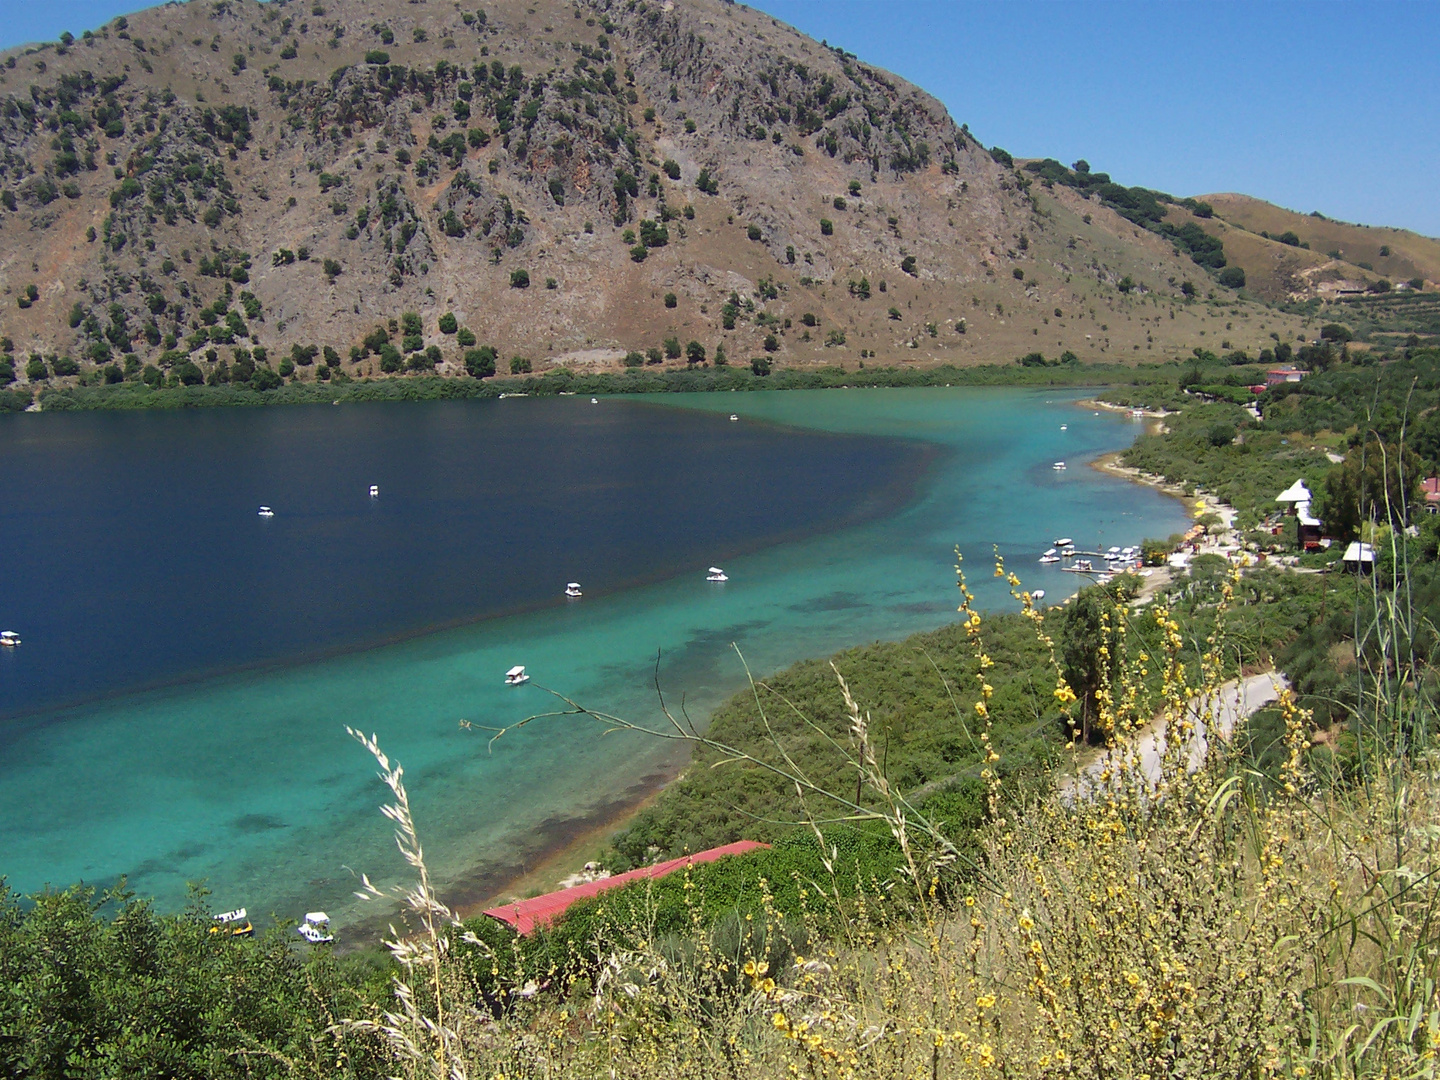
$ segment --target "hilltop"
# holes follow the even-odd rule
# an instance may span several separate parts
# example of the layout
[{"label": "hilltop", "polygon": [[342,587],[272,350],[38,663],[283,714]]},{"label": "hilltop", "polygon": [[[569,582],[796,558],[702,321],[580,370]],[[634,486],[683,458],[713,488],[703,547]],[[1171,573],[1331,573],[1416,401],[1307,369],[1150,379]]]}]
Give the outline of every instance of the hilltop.
[{"label": "hilltop", "polygon": [[1440,279],[1440,241],[1403,229],[1338,222],[1315,211],[1304,215],[1243,194],[1224,193],[1201,196],[1198,201],[1214,210],[1208,219],[1196,217],[1184,207],[1174,207],[1171,215],[1178,225],[1189,219],[1224,242],[1227,253],[1246,270],[1250,289],[1267,300],[1294,301],[1319,297],[1328,300],[1382,290],[1380,283],[1410,288],[1413,281],[1433,283]]},{"label": "hilltop", "polygon": [[697,362],[758,356],[781,365],[1009,361],[1023,354],[1152,360],[1187,353],[1196,342],[1248,349],[1315,330],[1228,291],[1182,250],[1103,205],[1039,186],[1001,150],[987,150],[929,94],[746,7],[710,0],[574,3],[510,0],[470,8],[389,0],[219,1],[153,8],[74,38],[0,54],[0,289],[18,377],[32,353],[49,360],[32,374],[52,381],[262,379],[268,367],[305,380],[412,371],[473,372],[560,363],[593,368]]}]

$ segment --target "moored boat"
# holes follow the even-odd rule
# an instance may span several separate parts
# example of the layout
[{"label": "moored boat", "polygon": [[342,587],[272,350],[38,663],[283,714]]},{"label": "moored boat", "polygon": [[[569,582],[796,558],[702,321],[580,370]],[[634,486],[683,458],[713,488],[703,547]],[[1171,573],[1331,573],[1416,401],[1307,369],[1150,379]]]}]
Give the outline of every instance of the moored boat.
[{"label": "moored boat", "polygon": [[1057,461],[1052,464],[1052,469],[1058,471],[1062,471],[1067,468],[1066,463],[1063,461]]},{"label": "moored boat", "polygon": [[7,647],[12,648],[17,647],[21,644],[21,640],[17,632],[9,630],[0,632],[0,647]]},{"label": "moored boat", "polygon": [[258,511],[258,516],[265,518],[273,518],[275,515],[273,509],[265,505],[261,505]]},{"label": "moored boat", "polygon": [[254,931],[253,925],[248,918],[246,908],[242,907],[238,909],[213,916],[213,924],[208,931],[213,934],[228,934],[234,936],[248,936],[253,935]]},{"label": "moored boat", "polygon": [[526,673],[525,667],[517,665],[508,670],[505,677],[505,685],[514,686],[521,685],[528,681],[530,677]]},{"label": "moored boat", "polygon": [[710,582],[723,582],[728,581],[728,576],[723,569],[715,566],[708,567],[706,580]]},{"label": "moored boat", "polygon": [[573,598],[578,598],[582,596],[581,585],[577,582],[569,582],[565,588],[565,596]]},{"label": "moored boat", "polygon": [[328,916],[324,911],[307,913],[304,922],[297,928],[297,932],[308,942],[312,944],[324,944],[334,942],[334,936],[329,931],[329,921]]}]

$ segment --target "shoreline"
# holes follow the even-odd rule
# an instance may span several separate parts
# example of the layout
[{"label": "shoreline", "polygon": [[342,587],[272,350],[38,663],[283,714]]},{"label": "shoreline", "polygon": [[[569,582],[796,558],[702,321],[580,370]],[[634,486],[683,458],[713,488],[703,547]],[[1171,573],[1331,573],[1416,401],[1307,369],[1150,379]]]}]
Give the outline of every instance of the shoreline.
[{"label": "shoreline", "polygon": [[[582,869],[584,864],[602,853],[610,837],[624,828],[639,812],[659,798],[688,769],[690,756],[687,752],[679,766],[659,784],[637,798],[612,800],[609,814],[574,819],[575,828],[566,837],[547,846],[536,864],[514,873],[484,897],[473,897],[453,905],[461,918],[469,918],[496,904],[565,888],[566,879]],[[1114,478],[1150,487],[1183,504],[1189,517],[1197,515],[1180,486],[1166,483],[1163,478],[1118,464],[1128,448],[1101,455],[1089,463],[1091,467]],[[1164,416],[1171,415],[1162,411],[1146,411],[1148,434],[1159,434]],[[1130,409],[1090,399],[1075,401],[1077,406],[1129,413]],[[630,788],[631,792],[643,784],[643,780]],[[658,775],[653,773],[644,780],[653,780]],[[1210,506],[1210,499],[1197,495]]]},{"label": "shoreline", "polygon": [[[563,367],[524,377],[495,375],[481,380],[469,376],[431,375],[355,378],[337,382],[294,382],[261,392],[246,384],[161,387],[156,389],[135,382],[108,386],[60,386],[23,384],[4,393],[28,398],[26,413],[77,411],[152,410],[293,405],[335,405],[366,402],[457,400],[492,400],[515,396],[614,395],[707,392],[746,392],[803,389],[938,387],[1053,388],[1094,391],[1132,380],[1135,369],[1121,364],[1085,364],[1073,371],[1020,369],[1007,364],[991,363],[964,366],[847,368],[842,364],[812,368],[780,367],[763,376],[742,365],[698,368],[630,369],[620,372],[578,372]],[[1122,409],[1101,401],[1087,401],[1090,408]]]}]

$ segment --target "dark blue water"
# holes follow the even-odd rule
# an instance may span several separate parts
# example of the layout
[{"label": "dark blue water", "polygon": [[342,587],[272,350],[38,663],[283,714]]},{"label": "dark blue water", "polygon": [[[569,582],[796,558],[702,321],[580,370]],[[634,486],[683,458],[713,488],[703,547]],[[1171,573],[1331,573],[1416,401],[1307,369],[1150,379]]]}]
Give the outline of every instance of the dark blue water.
[{"label": "dark blue water", "polygon": [[[934,450],[895,439],[829,434],[619,401],[547,399],[164,413],[96,413],[0,416],[0,546],[10,567],[0,587],[0,624],[21,633],[23,654],[0,654],[0,715],[23,713],[89,697],[266,662],[293,661],[558,601],[565,582],[579,579],[590,597],[883,512],[903,499]],[[261,503],[274,507],[273,520],[256,515]]]}]

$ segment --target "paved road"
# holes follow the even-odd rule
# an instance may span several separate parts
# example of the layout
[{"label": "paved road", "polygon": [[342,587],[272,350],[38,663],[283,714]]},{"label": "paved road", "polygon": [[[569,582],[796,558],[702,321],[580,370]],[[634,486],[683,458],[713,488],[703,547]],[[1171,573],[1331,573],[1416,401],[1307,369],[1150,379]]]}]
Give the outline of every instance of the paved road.
[{"label": "paved road", "polygon": [[[1208,748],[1206,728],[1199,720],[1206,712],[1213,716],[1221,736],[1227,739],[1238,722],[1278,699],[1279,690],[1289,685],[1284,675],[1277,672],[1267,672],[1223,684],[1215,695],[1192,698],[1189,707],[1191,715],[1196,720],[1188,748],[1188,757],[1192,770],[1203,761]],[[1146,777],[1153,785],[1161,776],[1161,757],[1165,748],[1165,725],[1158,721],[1138,737],[1136,744]],[[1106,751],[1080,770],[1081,788],[1099,787],[1099,776],[1110,762],[1113,751]],[[1062,795],[1067,797],[1075,790],[1076,780],[1070,777],[1061,786]]]}]

